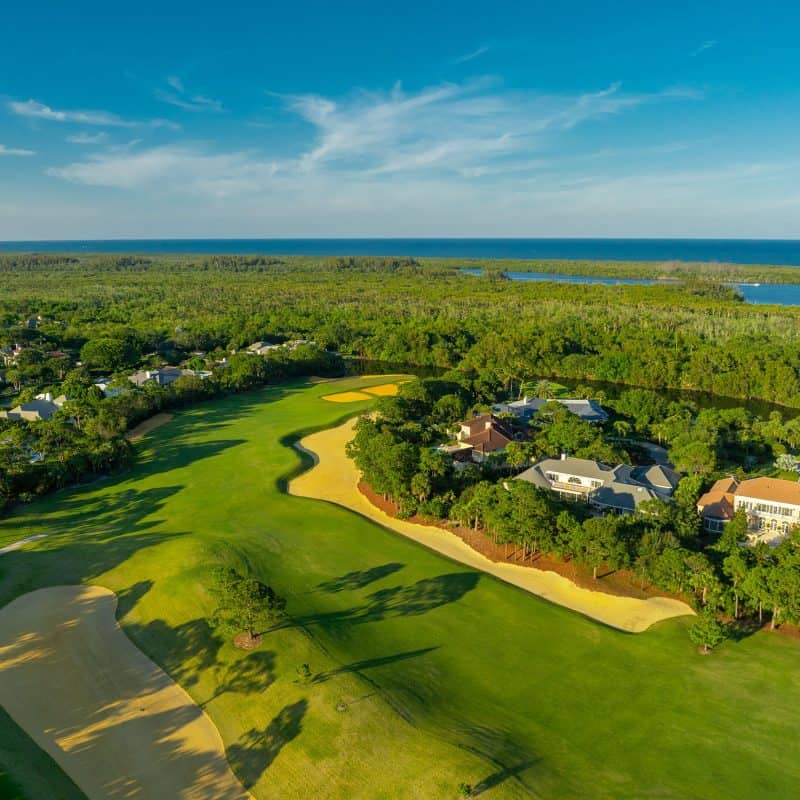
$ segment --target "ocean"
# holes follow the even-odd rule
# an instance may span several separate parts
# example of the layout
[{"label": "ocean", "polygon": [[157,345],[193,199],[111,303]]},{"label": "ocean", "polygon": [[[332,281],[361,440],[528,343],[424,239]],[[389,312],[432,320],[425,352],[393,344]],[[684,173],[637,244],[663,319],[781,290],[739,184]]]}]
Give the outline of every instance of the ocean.
[{"label": "ocean", "polygon": [[365,239],[177,239],[32,241],[0,242],[0,252],[74,252],[222,254],[339,255],[366,255],[494,259],[563,259],[586,260],[715,262],[751,264],[800,266],[800,240],[670,239],[611,239],[501,238],[493,239],[447,238],[425,239],[401,238]]}]

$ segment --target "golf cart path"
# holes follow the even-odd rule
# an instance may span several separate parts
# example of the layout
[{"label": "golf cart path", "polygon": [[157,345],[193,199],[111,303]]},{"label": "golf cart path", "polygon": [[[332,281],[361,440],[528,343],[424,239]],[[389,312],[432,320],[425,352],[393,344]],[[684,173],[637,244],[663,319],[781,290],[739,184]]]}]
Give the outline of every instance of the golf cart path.
[{"label": "golf cart path", "polygon": [[293,495],[329,501],[340,505],[417,542],[451,559],[480,570],[559,605],[569,608],[610,626],[632,633],[642,632],[657,622],[677,616],[692,615],[693,611],[687,604],[671,598],[657,597],[642,599],[617,596],[582,588],[557,573],[519,565],[493,562],[470,547],[457,536],[443,529],[396,519],[372,504],[357,488],[359,475],[354,463],[345,456],[345,445],[352,438],[356,417],[340,425],[305,437],[295,446],[313,457],[316,465],[291,481],[287,490]]},{"label": "golf cart path", "polygon": [[0,704],[40,747],[48,753],[91,800],[148,800],[155,798],[190,800],[252,800],[229,768],[220,734],[209,718],[178,685],[131,642],[115,620],[116,594],[100,586],[55,586],[20,596],[0,610]]}]

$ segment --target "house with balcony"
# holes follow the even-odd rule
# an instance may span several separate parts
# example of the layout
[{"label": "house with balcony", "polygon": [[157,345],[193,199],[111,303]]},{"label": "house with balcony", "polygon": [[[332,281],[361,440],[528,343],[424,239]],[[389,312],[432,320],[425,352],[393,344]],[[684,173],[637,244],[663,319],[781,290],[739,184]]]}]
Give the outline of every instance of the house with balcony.
[{"label": "house with balcony", "polygon": [[800,482],[781,479],[762,477],[739,481],[731,477],[717,481],[698,501],[697,508],[702,517],[704,529],[711,532],[720,532],[738,510],[743,510],[747,518],[749,543],[764,542],[774,545],[786,537],[794,526],[800,524]]},{"label": "house with balcony", "polygon": [[556,493],[563,499],[585,502],[602,512],[631,513],[638,510],[642,503],[655,499],[668,500],[672,495],[679,481],[679,475],[665,466],[656,465],[636,467],[624,464],[608,465],[589,459],[574,458],[562,453],[561,459],[543,459],[515,477],[537,486]]}]

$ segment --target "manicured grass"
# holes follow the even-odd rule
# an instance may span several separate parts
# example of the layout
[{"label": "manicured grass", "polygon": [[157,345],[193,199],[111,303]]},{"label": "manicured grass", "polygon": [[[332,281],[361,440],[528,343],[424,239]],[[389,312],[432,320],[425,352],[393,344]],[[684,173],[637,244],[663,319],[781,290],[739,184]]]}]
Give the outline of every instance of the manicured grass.
[{"label": "manicured grass", "polygon": [[[342,383],[283,387],[194,407],[142,440],[140,462],[128,476],[41,501],[0,522],[0,545],[40,532],[49,537],[0,558],[0,604],[39,586],[82,581],[103,584],[120,594],[120,621],[133,640],[181,683],[214,719],[225,741],[232,767],[258,798],[454,798],[461,780],[478,785],[488,798],[716,798],[793,797],[800,783],[798,643],[763,633],[727,644],[710,658],[698,656],[686,638],[687,619],[668,621],[639,636],[617,632],[455,564],[338,507],[283,494],[284,479],[299,468],[300,458],[287,444],[312,428],[327,427],[371,403],[344,406],[322,401],[320,396],[365,385],[352,379]],[[205,588],[209,566],[221,559],[247,564],[288,597],[293,624],[268,635],[260,652],[241,654],[210,630],[204,619],[212,604]],[[308,662],[315,677],[309,686],[294,682],[296,666]],[[14,780],[25,786],[26,764],[6,764]]]}]

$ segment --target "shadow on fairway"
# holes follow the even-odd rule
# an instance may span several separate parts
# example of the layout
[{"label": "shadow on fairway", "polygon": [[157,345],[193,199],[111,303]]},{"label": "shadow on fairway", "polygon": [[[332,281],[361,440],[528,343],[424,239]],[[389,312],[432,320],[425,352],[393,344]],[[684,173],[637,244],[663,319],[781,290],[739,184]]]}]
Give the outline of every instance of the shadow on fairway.
[{"label": "shadow on fairway", "polygon": [[227,749],[227,758],[234,772],[247,790],[255,784],[274,761],[284,746],[298,736],[302,729],[302,721],[307,711],[308,702],[303,699],[291,705],[285,706],[273,720],[263,729],[251,728],[234,744]]},{"label": "shadow on fairway", "polygon": [[537,761],[533,759],[529,759],[511,767],[503,767],[485,778],[475,785],[473,789],[473,796],[476,797],[495,788],[509,779],[518,779],[519,775],[535,765]]},{"label": "shadow on fairway", "polygon": [[[168,499],[183,489],[180,484],[139,491],[128,489],[89,500],[78,495],[63,499],[51,513],[20,515],[23,523],[35,532],[48,531],[47,538],[38,543],[36,549],[12,551],[0,558],[0,607],[22,592],[48,586],[89,582],[129,559],[132,555],[145,549],[188,534],[184,532],[168,532],[153,530],[164,522],[157,515]],[[127,613],[149,587],[142,585],[128,591],[136,592],[123,601],[123,611]]]},{"label": "shadow on fairway", "polygon": [[123,619],[153,587],[154,583],[152,580],[144,580],[136,583],[126,589],[117,592],[117,607],[116,616],[118,620]]},{"label": "shadow on fairway", "polygon": [[274,669],[276,653],[269,651],[258,651],[245,656],[227,668],[212,696],[200,705],[204,707],[215,699],[226,693],[250,694],[265,691],[274,681]]},{"label": "shadow on fairway", "polygon": [[331,626],[369,623],[391,618],[421,615],[459,600],[476,587],[480,579],[480,572],[460,572],[447,574],[421,580],[410,586],[400,586],[381,589],[368,595],[365,604],[350,609],[303,616],[287,620],[276,628],[314,625]]},{"label": "shadow on fairway", "polygon": [[142,651],[151,656],[177,682],[185,688],[196,685],[199,673],[217,666],[219,651],[225,640],[213,631],[206,620],[198,618],[175,626],[170,626],[163,620],[157,619],[143,625],[139,624],[124,625],[125,632]]},{"label": "shadow on fairway", "polygon": [[435,646],[396,654],[357,661],[334,669],[319,673],[312,678],[311,683],[316,684],[321,683],[344,674],[355,673],[359,674],[366,670],[379,667],[422,656],[439,649]]},{"label": "shadow on fairway", "polygon": [[324,591],[334,593],[346,590],[355,590],[363,588],[371,583],[382,579],[402,569],[406,565],[395,562],[360,570],[353,571],[319,584],[318,588]]}]

